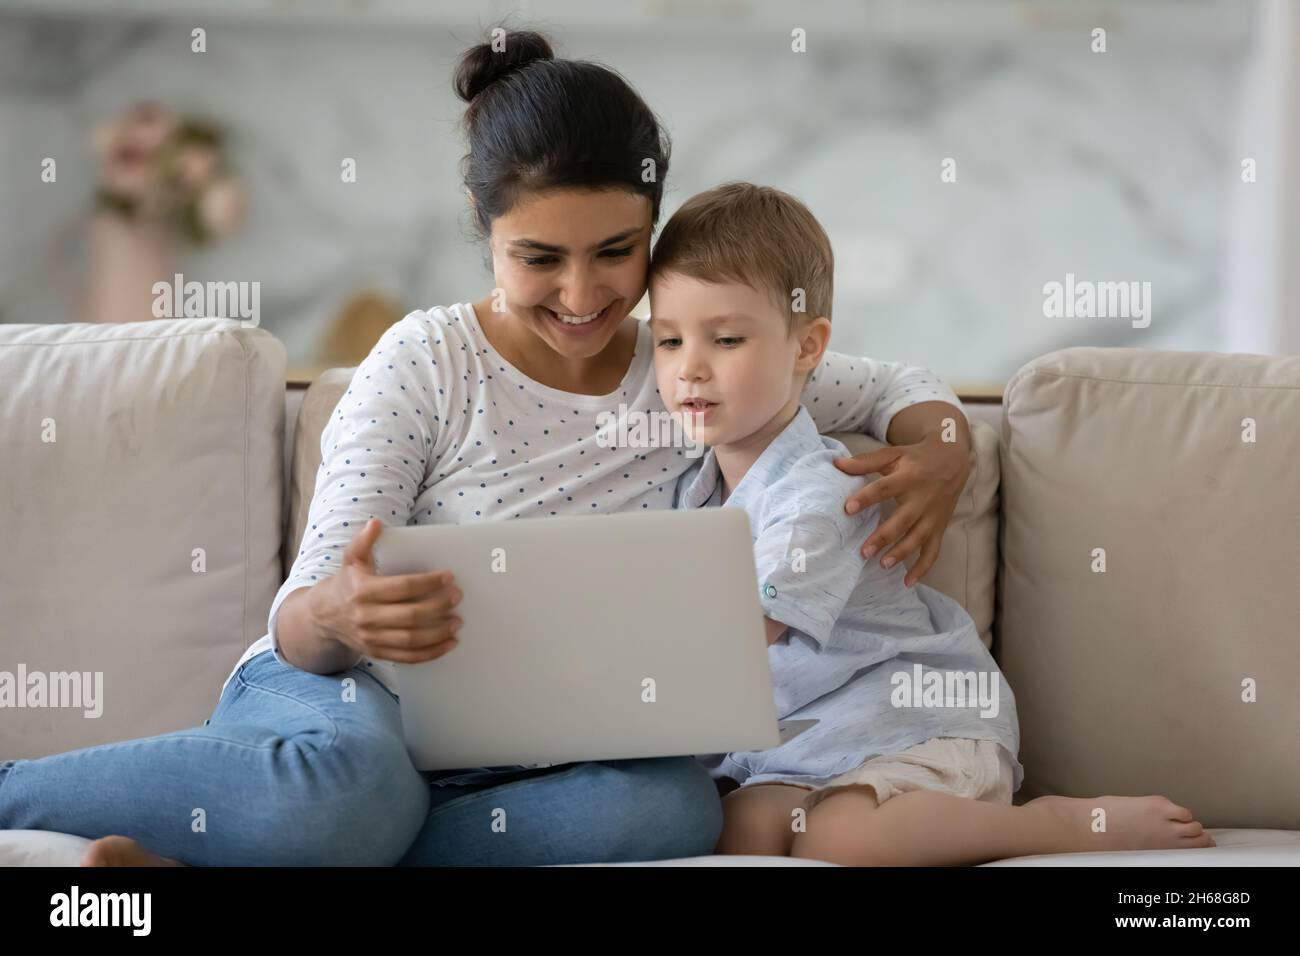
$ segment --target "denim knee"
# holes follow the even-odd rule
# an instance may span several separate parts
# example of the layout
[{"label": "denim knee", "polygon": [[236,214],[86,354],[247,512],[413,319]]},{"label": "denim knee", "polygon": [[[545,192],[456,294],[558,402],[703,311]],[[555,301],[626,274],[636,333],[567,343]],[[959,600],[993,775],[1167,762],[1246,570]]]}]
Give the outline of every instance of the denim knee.
[{"label": "denim knee", "polygon": [[674,859],[712,854],[721,834],[723,823],[723,814],[717,788],[706,770],[694,758],[684,756],[627,761],[636,774],[637,801],[643,805],[656,807],[662,824],[641,835],[635,858],[643,860]]},{"label": "denim knee", "polygon": [[390,736],[372,737],[343,736],[313,756],[313,791],[296,799],[286,796],[293,822],[269,835],[268,855],[277,859],[264,861],[276,865],[393,866],[401,859],[421,829],[429,813],[429,786],[413,766],[401,740]]}]

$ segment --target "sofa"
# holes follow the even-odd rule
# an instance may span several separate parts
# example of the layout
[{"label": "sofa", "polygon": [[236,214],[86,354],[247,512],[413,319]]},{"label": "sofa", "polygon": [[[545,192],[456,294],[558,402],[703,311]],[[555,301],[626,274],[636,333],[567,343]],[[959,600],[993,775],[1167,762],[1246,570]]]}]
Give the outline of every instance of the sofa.
[{"label": "sofa", "polygon": [[[1072,347],[1030,361],[1007,384],[1001,403],[962,399],[973,430],[973,471],[926,584],[950,595],[968,610],[1017,695],[1026,776],[1016,803],[1044,794],[1162,793],[1193,809],[1219,844],[1204,850],[1044,855],[996,861],[985,865],[1300,865],[1300,385],[1300,358]],[[331,369],[309,383],[285,383],[286,349],[269,331],[222,319],[183,319],[118,325],[0,325],[0,500],[4,545],[0,552],[0,670],[103,672],[103,707],[99,717],[69,708],[0,708],[0,760],[32,757],[198,725],[210,715],[225,677],[244,648],[264,633],[270,604],[299,547],[320,461],[320,432],[350,380],[352,369]],[[77,835],[0,830],[0,865],[75,865],[89,841]],[[800,864],[776,858],[705,857],[665,862],[692,865]],[[836,434],[854,452],[879,447],[870,437]]]}]

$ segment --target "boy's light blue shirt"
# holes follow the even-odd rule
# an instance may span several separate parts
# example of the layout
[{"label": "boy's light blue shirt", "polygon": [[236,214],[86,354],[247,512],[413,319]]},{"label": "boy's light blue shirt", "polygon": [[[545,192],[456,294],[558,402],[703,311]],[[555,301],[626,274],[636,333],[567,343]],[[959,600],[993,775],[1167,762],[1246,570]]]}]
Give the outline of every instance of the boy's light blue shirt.
[{"label": "boy's light blue shirt", "polygon": [[738,506],[746,511],[752,531],[760,600],[766,615],[791,627],[786,636],[768,649],[779,718],[819,719],[816,726],[772,750],[700,756],[713,776],[760,782],[788,781],[816,786],[874,756],[897,752],[934,737],[989,739],[1003,745],[1012,757],[1016,790],[1023,780],[1014,696],[963,608],[941,592],[917,583],[911,590],[902,583],[908,570],[902,563],[887,571],[860,556],[861,546],[879,522],[879,505],[853,516],[844,512],[844,501],[862,480],[837,470],[833,459],[850,455],[843,444],[820,434],[806,408],[801,405],[795,417],[764,451],[723,504],[721,475],[712,448],[677,481],[675,507]]}]

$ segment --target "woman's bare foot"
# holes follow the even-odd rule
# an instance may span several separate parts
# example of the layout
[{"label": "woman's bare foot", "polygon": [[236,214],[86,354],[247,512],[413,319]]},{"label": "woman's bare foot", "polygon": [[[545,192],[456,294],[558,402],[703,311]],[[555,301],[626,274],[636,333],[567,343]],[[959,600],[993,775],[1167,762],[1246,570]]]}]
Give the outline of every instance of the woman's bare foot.
[{"label": "woman's bare foot", "polygon": [[[1076,851],[1206,848],[1216,846],[1215,841],[1194,818],[1192,812],[1162,796],[1102,796],[1091,798],[1073,798],[1051,795],[1028,801],[1024,807],[1039,806],[1066,822],[1072,840],[1077,835]],[[1105,811],[1105,830],[1093,830],[1098,808]]]},{"label": "woman's bare foot", "polygon": [[124,836],[114,835],[96,840],[91,844],[81,862],[81,866],[122,867],[179,866],[185,865],[174,860],[150,852],[134,840]]}]

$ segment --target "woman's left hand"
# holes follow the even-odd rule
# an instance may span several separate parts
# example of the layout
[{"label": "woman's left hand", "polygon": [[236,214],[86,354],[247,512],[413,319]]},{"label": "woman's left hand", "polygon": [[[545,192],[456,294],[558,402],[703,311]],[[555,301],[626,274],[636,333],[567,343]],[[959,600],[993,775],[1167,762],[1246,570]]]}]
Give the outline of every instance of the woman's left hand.
[{"label": "woman's left hand", "polygon": [[938,558],[943,534],[950,520],[971,469],[967,448],[963,443],[943,442],[938,431],[930,433],[918,444],[890,446],[871,452],[834,460],[838,468],[849,474],[858,475],[877,473],[883,476],[846,498],[846,513],[854,514],[892,497],[897,499],[897,508],[889,519],[878,526],[863,545],[862,556],[868,559],[884,548],[880,566],[887,569],[919,552],[920,558],[905,577],[905,585],[911,587],[927,573]]}]

